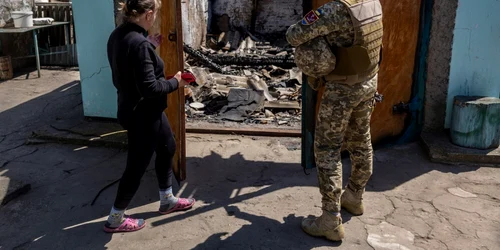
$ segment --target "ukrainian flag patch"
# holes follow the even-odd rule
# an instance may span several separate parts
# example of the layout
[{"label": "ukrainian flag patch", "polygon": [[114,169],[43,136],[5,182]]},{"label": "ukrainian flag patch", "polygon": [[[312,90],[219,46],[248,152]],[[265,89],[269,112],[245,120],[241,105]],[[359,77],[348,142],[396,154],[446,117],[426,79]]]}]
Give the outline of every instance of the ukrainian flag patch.
[{"label": "ukrainian flag patch", "polygon": [[323,11],[320,9],[316,9],[318,10],[313,10],[306,14],[302,20],[302,24],[305,25],[310,25],[319,20],[321,15],[322,15]]}]

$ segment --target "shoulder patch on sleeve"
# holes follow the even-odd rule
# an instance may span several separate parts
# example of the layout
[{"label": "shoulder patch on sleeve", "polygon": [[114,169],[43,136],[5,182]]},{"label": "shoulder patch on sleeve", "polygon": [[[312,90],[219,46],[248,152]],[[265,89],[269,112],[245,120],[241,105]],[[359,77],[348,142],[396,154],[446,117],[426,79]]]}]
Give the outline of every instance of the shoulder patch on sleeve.
[{"label": "shoulder patch on sleeve", "polygon": [[310,25],[314,23],[318,20],[320,19],[320,17],[323,13],[322,9],[320,7],[319,9],[310,11],[310,12],[306,14],[302,20],[302,24],[305,25]]}]

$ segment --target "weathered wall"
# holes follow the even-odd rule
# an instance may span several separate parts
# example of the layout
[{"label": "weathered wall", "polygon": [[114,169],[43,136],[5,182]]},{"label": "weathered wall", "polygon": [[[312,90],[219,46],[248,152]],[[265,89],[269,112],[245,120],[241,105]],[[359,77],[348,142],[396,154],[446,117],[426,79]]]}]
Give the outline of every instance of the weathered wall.
[{"label": "weathered wall", "polygon": [[205,42],[206,38],[207,31],[208,9],[208,0],[182,0],[182,6],[183,38],[185,43],[195,48],[199,48]]},{"label": "weathered wall", "polygon": [[434,0],[431,34],[429,45],[427,64],[427,74],[425,98],[424,117],[424,131],[438,131],[444,128],[446,108],[446,101],[448,89],[450,66],[453,38],[453,32],[455,25],[456,10],[458,5],[458,0]]},{"label": "weathered wall", "polygon": [[[207,31],[208,9],[208,0],[181,0],[182,8],[183,38],[185,43],[195,48],[199,48],[205,42],[206,38]],[[115,22],[117,26],[121,24],[123,20],[123,16],[119,9],[120,4],[124,0],[114,0],[115,8]],[[161,15],[158,15],[154,27],[149,31],[153,33],[160,32]],[[163,34],[166,40],[169,34]],[[159,53],[159,47],[158,50]]]},{"label": "weathered wall", "polygon": [[[234,27],[242,27],[250,29],[252,25],[252,13],[254,1],[257,1],[256,16],[256,31],[262,34],[266,34],[286,31],[289,26],[302,18],[302,0],[181,0],[182,8],[183,36],[185,43],[195,48],[199,47],[205,43],[207,33],[212,15],[219,16],[226,14],[230,17],[230,24]],[[118,4],[122,0],[114,0],[115,4],[115,15],[116,23],[120,24],[122,18],[118,9]],[[157,24],[152,31],[160,30]],[[162,34],[166,37],[169,34]]]},{"label": "weathered wall", "polygon": [[206,0],[211,2],[211,9],[213,15],[220,15],[227,14],[231,21],[231,25],[236,27],[240,27],[251,28],[251,20],[253,5],[253,0]]},{"label": "weathered wall", "polygon": [[451,120],[451,114],[454,96],[459,95],[474,95],[494,97],[500,97],[500,49],[499,45],[500,31],[500,1],[496,0],[481,0],[481,5],[475,0],[460,0],[457,12],[456,23],[454,35],[450,77],[447,100],[447,104],[445,128],[449,128]]},{"label": "weathered wall", "polygon": [[265,34],[267,33],[282,32],[287,30],[289,26],[295,23],[301,19],[303,10],[302,4],[303,0],[259,0],[256,13],[256,23],[255,27],[257,32]]},{"label": "weathered wall", "polygon": [[252,23],[252,13],[254,1],[256,1],[256,23],[255,27],[257,32],[264,34],[283,32],[292,24],[298,21],[302,16],[302,0],[216,0],[212,0],[212,9],[214,15],[221,15],[226,14],[230,17],[231,23],[234,27],[244,27],[250,30]]}]

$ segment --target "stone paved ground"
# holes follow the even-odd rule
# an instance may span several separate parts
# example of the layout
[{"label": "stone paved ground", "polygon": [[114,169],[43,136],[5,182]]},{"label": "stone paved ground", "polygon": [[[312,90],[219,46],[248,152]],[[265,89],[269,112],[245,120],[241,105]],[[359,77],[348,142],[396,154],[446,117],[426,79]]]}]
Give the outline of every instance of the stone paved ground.
[{"label": "stone paved ground", "polygon": [[[156,215],[158,200],[154,171],[148,171],[128,213],[147,218],[147,228],[136,233],[110,235],[102,232],[102,226],[114,197],[116,185],[103,192],[94,205],[90,204],[99,190],[120,177],[127,153],[117,149],[74,146],[43,143],[26,145],[26,140],[32,132],[55,121],[82,111],[77,71],[50,71],[44,70],[41,79],[19,79],[0,83],[0,199],[4,199],[6,194],[31,184],[31,190],[0,207],[0,249],[336,249],[500,249],[500,169],[491,167],[431,164],[417,143],[377,150],[375,161],[375,173],[369,184],[365,198],[367,210],[364,216],[352,217],[343,212],[347,238],[340,244],[306,236],[300,229],[300,221],[311,214],[319,215],[321,211],[315,171],[306,176],[300,166],[300,139],[203,135],[189,134],[187,140],[188,181],[174,187],[176,194],[198,198],[198,203],[191,211],[165,216]],[[345,174],[349,172],[349,161],[344,159]]]}]

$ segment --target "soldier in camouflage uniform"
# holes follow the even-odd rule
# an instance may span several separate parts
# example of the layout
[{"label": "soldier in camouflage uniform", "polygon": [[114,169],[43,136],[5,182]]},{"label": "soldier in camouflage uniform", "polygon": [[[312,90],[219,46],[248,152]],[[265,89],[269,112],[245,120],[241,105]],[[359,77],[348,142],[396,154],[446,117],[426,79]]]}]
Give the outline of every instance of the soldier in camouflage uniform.
[{"label": "soldier in camouflage uniform", "polygon": [[[308,77],[308,82],[315,91],[322,86],[326,86],[317,119],[314,144],[320,191],[322,195],[323,213],[319,218],[303,220],[302,227],[305,232],[314,236],[322,236],[334,241],[340,241],[345,237],[340,214],[341,206],[354,215],[361,215],[364,211],[362,197],[367,183],[372,174],[373,158],[370,131],[370,121],[375,102],[374,98],[377,91],[377,76],[380,60],[383,30],[382,23],[382,10],[379,0],[336,0],[328,3],[306,15],[303,20],[291,26],[287,32],[287,41],[296,48],[295,56],[297,65]],[[344,138],[352,161],[352,172],[344,193],[342,193],[342,176],[341,149]]]}]

